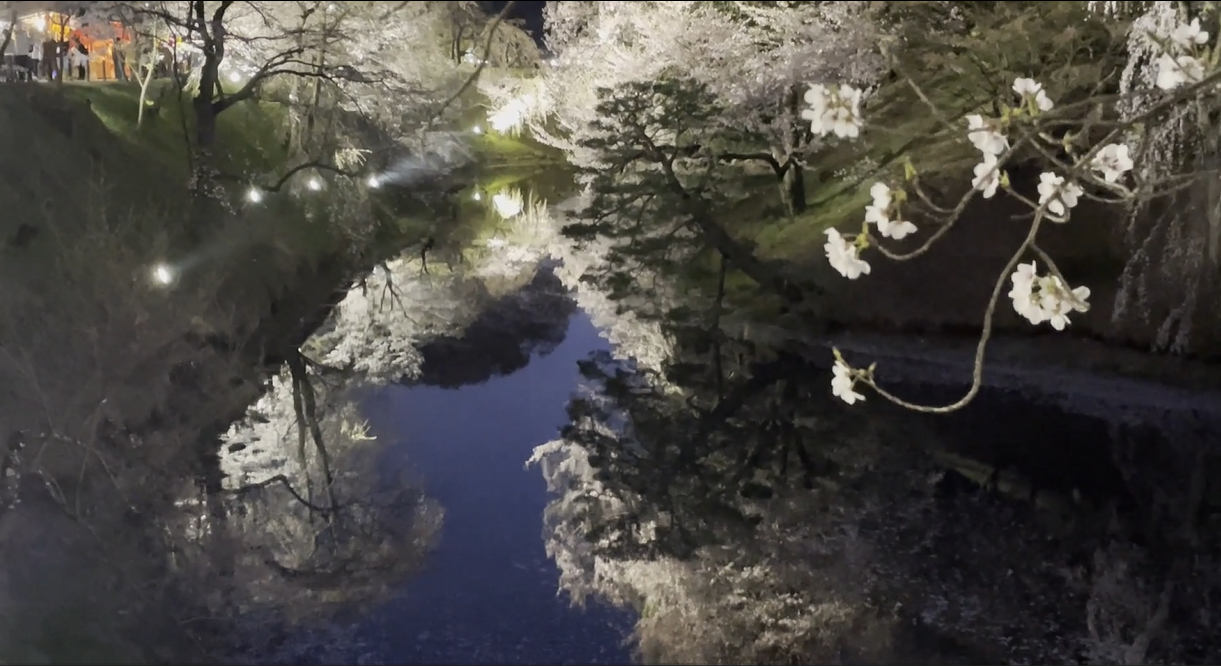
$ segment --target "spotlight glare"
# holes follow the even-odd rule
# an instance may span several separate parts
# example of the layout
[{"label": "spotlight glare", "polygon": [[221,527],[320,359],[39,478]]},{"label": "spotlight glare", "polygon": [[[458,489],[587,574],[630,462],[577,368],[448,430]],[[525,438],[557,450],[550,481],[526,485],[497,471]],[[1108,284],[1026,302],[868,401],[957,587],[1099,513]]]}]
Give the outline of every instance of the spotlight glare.
[{"label": "spotlight glare", "polygon": [[163,263],[155,265],[152,272],[152,277],[155,282],[160,285],[165,286],[172,284],[175,280],[175,271],[168,265]]}]

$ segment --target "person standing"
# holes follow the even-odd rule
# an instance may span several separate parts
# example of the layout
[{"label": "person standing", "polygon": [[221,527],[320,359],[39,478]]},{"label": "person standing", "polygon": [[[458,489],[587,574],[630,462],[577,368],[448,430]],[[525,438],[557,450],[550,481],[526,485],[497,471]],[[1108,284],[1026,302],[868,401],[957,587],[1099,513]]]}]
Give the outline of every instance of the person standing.
[{"label": "person standing", "polygon": [[80,81],[87,81],[89,77],[89,64],[90,60],[89,51],[82,41],[78,39],[76,43],[75,58]]},{"label": "person standing", "polygon": [[112,42],[110,47],[111,51],[114,70],[114,79],[120,82],[124,82],[128,80],[126,69],[126,54],[117,36]]},{"label": "person standing", "polygon": [[42,57],[42,46],[35,40],[31,40],[29,48],[30,70],[31,79],[40,77],[42,69],[41,65]]},{"label": "person standing", "polygon": [[41,45],[42,51],[42,56],[41,60],[43,68],[42,76],[49,81],[56,79],[59,71],[57,67],[57,43],[48,37],[43,40]]},{"label": "person standing", "polygon": [[58,65],[61,81],[68,81],[71,77],[71,46],[65,37],[56,43]]}]

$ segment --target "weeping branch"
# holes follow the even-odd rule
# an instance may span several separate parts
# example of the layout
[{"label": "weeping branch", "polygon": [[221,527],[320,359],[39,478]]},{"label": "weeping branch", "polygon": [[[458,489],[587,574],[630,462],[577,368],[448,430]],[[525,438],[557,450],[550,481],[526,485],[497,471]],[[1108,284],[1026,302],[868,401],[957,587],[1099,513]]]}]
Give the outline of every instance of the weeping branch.
[{"label": "weeping branch", "polygon": [[294,403],[300,401],[301,408],[298,414],[298,428],[308,428],[318,454],[324,477],[325,486],[330,506],[335,510],[340,506],[335,495],[334,482],[330,456],[325,444],[317,414],[317,404],[315,391],[309,379],[304,360],[298,351],[289,356],[288,363],[293,381]]}]

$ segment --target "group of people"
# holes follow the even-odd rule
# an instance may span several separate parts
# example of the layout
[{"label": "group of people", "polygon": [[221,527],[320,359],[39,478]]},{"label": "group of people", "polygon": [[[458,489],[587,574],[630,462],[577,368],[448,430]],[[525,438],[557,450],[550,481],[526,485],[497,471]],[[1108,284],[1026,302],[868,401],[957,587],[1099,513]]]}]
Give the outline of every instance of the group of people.
[{"label": "group of people", "polygon": [[87,47],[75,36],[59,41],[46,39],[40,43],[23,31],[18,30],[13,33],[5,58],[10,77],[22,81],[39,79],[46,80],[54,80],[62,77],[66,80],[89,80],[90,53]]}]

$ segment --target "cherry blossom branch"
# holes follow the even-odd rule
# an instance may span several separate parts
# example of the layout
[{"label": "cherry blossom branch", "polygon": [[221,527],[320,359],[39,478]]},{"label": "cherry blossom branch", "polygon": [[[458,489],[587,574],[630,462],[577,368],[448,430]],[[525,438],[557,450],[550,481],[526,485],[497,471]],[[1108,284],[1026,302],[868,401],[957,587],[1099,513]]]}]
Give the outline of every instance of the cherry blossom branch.
[{"label": "cherry blossom branch", "polygon": [[[949,413],[967,406],[982,389],[985,352],[993,331],[997,304],[1007,279],[1014,283],[1010,295],[1016,312],[1034,324],[1049,323],[1058,331],[1069,325],[1068,313],[1088,311],[1089,288],[1071,288],[1053,259],[1035,243],[1044,219],[1064,224],[1081,197],[1121,204],[1158,195],[1156,185],[1138,179],[1133,190],[1120,181],[1135,167],[1128,144],[1112,143],[1144,121],[1168,112],[1173,105],[1198,97],[1221,79],[1221,71],[1207,72],[1200,56],[1214,68],[1221,57],[1221,48],[1207,49],[1209,35],[1195,22],[1174,28],[1172,35],[1162,40],[1164,51],[1157,63],[1157,87],[1171,92],[1138,116],[1122,118],[1119,122],[1100,123],[1103,107],[1097,97],[1067,105],[1068,109],[1084,108],[1091,115],[1065,129],[1062,138],[1053,137],[1048,128],[1070,116],[1065,107],[1057,109],[1040,84],[1029,78],[1016,78],[1011,89],[1021,100],[1015,108],[1002,103],[993,119],[980,114],[968,115],[967,139],[983,154],[970,189],[952,209],[936,205],[916,180],[918,175],[910,162],[905,164],[906,179],[918,200],[947,219],[917,250],[903,254],[887,250],[871,232],[871,223],[882,237],[899,240],[917,231],[915,225],[901,217],[907,188],[893,189],[885,182],[876,182],[869,191],[873,202],[866,207],[861,233],[846,237],[833,228],[827,230],[826,254],[833,268],[850,280],[870,273],[870,265],[860,258],[860,252],[872,246],[889,259],[900,261],[923,255],[958,221],[977,193],[988,200],[1001,188],[1034,211],[1027,235],[998,277],[987,304],[972,369],[972,383],[963,398],[944,406],[919,405],[902,399],[878,386],[874,379],[875,363],[864,370],[852,368],[836,349],[831,392],[850,404],[865,398],[853,388],[859,382],[875,390],[882,397],[905,408],[926,413]],[[843,84],[836,89],[816,84],[805,97],[810,106],[803,114],[815,134],[854,138],[860,134],[860,91]],[[1003,168],[1017,151],[1028,144],[1053,168],[1040,174],[1037,202],[1013,189]],[[952,125],[930,97],[896,64],[897,71],[938,121],[952,129]],[[1094,127],[1109,127],[1107,134],[1081,154],[1075,149]],[[1036,262],[1018,265],[1028,251],[1046,264],[1047,274],[1039,276]],[[1085,192],[1080,182],[1117,195],[1117,200]],[[1007,132],[1017,126],[1025,132],[1011,144]],[[1199,180],[1201,173],[1189,174],[1175,189]]]},{"label": "cherry blossom branch", "polygon": [[995,283],[984,314],[981,335],[977,345],[973,361],[971,385],[963,397],[951,404],[942,406],[921,405],[904,400],[878,386],[871,370],[860,377],[860,381],[870,387],[879,395],[897,405],[917,412],[933,414],[945,414],[960,410],[972,402],[982,388],[985,354],[993,332],[995,312],[1004,286],[1010,275],[1028,249],[1032,247],[1044,217],[1043,213],[1039,210],[1023,243],[1011,257]]}]

